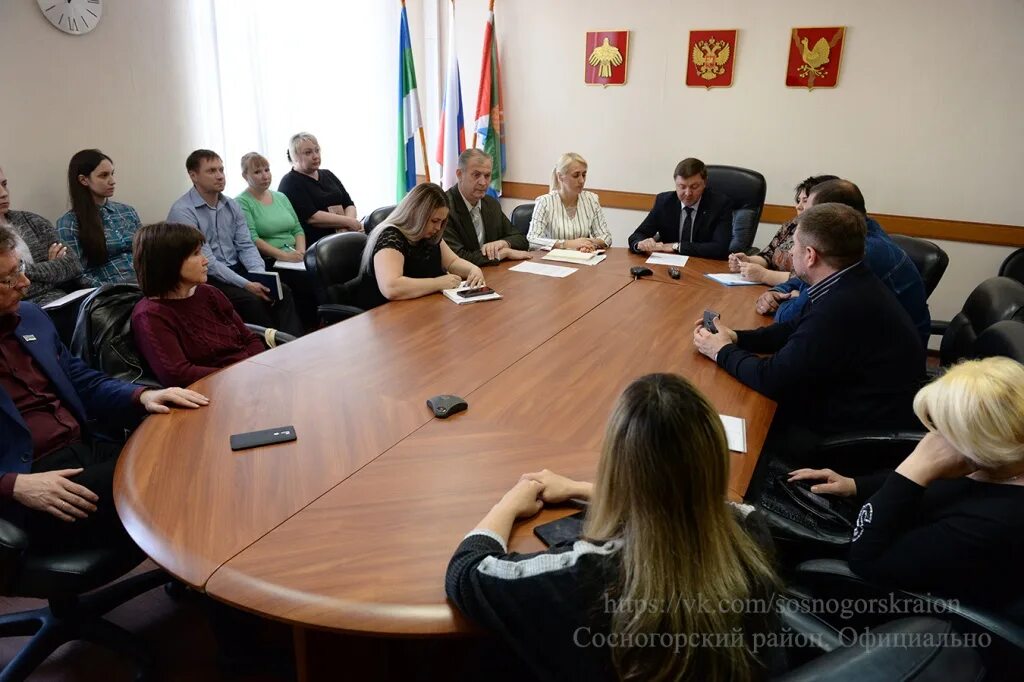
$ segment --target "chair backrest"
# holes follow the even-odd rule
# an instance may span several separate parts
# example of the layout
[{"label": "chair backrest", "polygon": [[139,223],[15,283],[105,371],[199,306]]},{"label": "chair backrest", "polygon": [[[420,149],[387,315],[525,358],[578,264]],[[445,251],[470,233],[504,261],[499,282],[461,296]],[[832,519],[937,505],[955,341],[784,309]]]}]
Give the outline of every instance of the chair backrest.
[{"label": "chair backrest", "polygon": [[901,247],[913,263],[921,276],[926,290],[926,297],[930,296],[940,281],[949,264],[949,257],[943,249],[931,241],[913,237],[893,234],[890,238]]},{"label": "chair backrest", "polygon": [[1020,248],[1010,254],[1002,263],[999,270],[998,275],[1012,278],[1020,282],[1024,283],[1024,248]]},{"label": "chair backrest", "polygon": [[727,196],[734,202],[732,239],[730,245],[730,253],[743,252],[750,248],[754,240],[763,209],[766,195],[766,181],[763,175],[756,171],[739,167],[723,165],[707,165],[708,187]]},{"label": "chair backrest", "polygon": [[355,232],[348,232],[329,235],[319,240],[305,252],[305,263],[307,271],[313,279],[317,298],[322,303],[348,303],[341,295],[341,286],[356,277],[359,272],[361,259],[367,240],[366,234]]},{"label": "chair backrest", "polygon": [[363,222],[364,230],[367,235],[371,233],[373,229],[389,217],[391,213],[396,207],[395,205],[381,207],[376,209],[368,215],[364,217]]},{"label": "chair backrest", "polygon": [[1003,320],[1024,321],[1024,284],[1007,277],[993,277],[983,282],[970,294],[961,311],[950,322],[940,344],[940,361],[942,365],[949,365],[963,358],[974,356],[974,347],[979,337],[986,329]]},{"label": "chair backrest", "polygon": [[101,287],[85,297],[80,306],[71,345],[72,352],[93,368],[115,378],[144,385],[160,386],[135,345],[131,327],[131,315],[135,305],[144,295],[136,284],[109,284]]},{"label": "chair backrest", "polygon": [[972,349],[971,356],[975,358],[983,358],[1001,356],[1011,358],[1024,364],[1024,322],[1016,320],[1002,320],[985,329],[978,337]]},{"label": "chair backrest", "polygon": [[528,235],[530,228],[535,204],[532,202],[521,204],[513,209],[511,216],[511,224],[524,236]]}]

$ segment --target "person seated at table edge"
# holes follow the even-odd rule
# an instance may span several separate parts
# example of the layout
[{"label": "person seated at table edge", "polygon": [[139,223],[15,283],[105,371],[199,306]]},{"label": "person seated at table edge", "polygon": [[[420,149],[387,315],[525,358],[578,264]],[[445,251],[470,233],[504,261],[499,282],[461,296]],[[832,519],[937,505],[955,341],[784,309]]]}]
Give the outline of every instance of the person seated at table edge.
[{"label": "person seated at table edge", "polygon": [[21,301],[30,284],[23,263],[17,256],[15,234],[8,227],[0,227],[0,501],[0,516],[24,525],[34,546],[67,548],[107,543],[122,530],[112,500],[113,472],[120,445],[94,437],[89,418],[119,423],[137,406],[151,413],[168,413],[171,406],[193,408],[208,404],[207,397],[182,388],[153,389],[116,380],[90,368],[63,345],[48,315],[35,304]]},{"label": "person seated at table edge", "polygon": [[686,158],[678,163],[673,174],[676,187],[675,191],[659,193],[650,212],[630,236],[628,242],[631,252],[648,254],[658,252],[675,253],[713,259],[727,259],[732,232],[732,203],[729,198],[707,187],[707,168],[700,159]]},{"label": "person seated at table edge", "polygon": [[[719,413],[687,380],[674,374],[651,374],[636,380],[621,395],[608,422],[594,484],[575,481],[547,470],[523,475],[458,546],[448,566],[445,592],[457,608],[475,622],[496,633],[544,679],[758,679],[784,664],[770,648],[755,656],[748,647],[685,646],[682,651],[659,647],[644,647],[638,642],[665,632],[680,636],[734,633],[742,639],[778,628],[774,614],[748,612],[739,604],[771,599],[778,583],[769,557],[771,540],[753,509],[726,502],[730,457]],[[509,553],[508,543],[515,519],[534,515],[546,504],[559,504],[574,498],[589,500],[581,538],[532,554]],[[679,595],[739,606],[725,610],[690,607]],[[601,638],[611,646],[580,646]]]},{"label": "person seated at table edge", "polygon": [[692,338],[697,349],[746,385],[780,403],[776,421],[801,425],[813,433],[824,435],[866,429],[915,427],[918,423],[911,410],[912,400],[925,375],[925,350],[909,317],[892,293],[864,263],[865,216],[843,204],[819,204],[806,209],[799,217],[792,250],[794,272],[808,285],[809,305],[798,318],[758,329],[735,332],[716,319],[717,334],[704,329],[699,319]]},{"label": "person seated at table edge", "polygon": [[[996,357],[960,363],[917,393],[913,409],[930,432],[894,471],[848,478],[829,470],[800,469],[791,473],[791,480],[823,481],[810,487],[813,493],[855,497],[864,502],[856,523],[849,552],[850,567],[865,578],[896,587],[937,593],[945,597],[960,598],[1002,610],[1007,604],[1020,603],[1024,590],[1017,569],[1024,560],[1024,366],[1010,358]],[[921,570],[922,562],[928,562],[929,570]]]},{"label": "person seated at table edge", "polygon": [[224,294],[206,283],[208,262],[201,249],[205,239],[199,230],[189,225],[158,223],[145,226],[136,233],[133,247],[135,267],[145,297],[137,302],[131,316],[132,332],[140,352],[162,385],[189,385],[222,368],[262,352],[265,348],[262,338],[247,327]]},{"label": "person seated at table edge", "polygon": [[612,246],[612,236],[597,194],[584,190],[589,165],[582,156],[572,151],[561,155],[552,171],[550,192],[536,199],[530,225],[528,240],[532,248],[555,248],[592,252]]},{"label": "person seated at table edge", "polygon": [[445,240],[458,257],[479,266],[494,265],[503,260],[521,260],[530,258],[528,242],[525,235],[516,230],[503,212],[499,202],[487,193],[491,181],[493,160],[484,151],[475,148],[464,151],[459,157],[458,167],[456,171],[457,183],[446,191],[450,215],[444,234]]}]

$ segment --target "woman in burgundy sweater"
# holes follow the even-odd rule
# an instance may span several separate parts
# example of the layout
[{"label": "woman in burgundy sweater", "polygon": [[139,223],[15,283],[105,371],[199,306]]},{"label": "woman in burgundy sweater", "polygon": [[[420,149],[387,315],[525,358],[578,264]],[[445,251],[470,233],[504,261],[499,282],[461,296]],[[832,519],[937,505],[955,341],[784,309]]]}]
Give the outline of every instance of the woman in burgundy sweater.
[{"label": "woman in burgundy sweater", "polygon": [[224,294],[206,283],[208,259],[200,252],[205,240],[198,228],[180,224],[158,223],[140,228],[133,239],[133,257],[135,270],[145,297],[136,304],[132,314],[132,331],[137,346],[158,380],[165,386],[187,386],[222,368],[262,352],[265,348],[262,338],[248,329]]}]

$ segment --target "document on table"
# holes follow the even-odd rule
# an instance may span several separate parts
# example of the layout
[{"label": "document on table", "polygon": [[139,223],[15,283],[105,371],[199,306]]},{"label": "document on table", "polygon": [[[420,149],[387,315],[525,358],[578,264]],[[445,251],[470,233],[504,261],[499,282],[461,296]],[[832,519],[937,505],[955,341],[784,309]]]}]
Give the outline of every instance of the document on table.
[{"label": "document on table", "polygon": [[567,249],[552,249],[548,254],[542,257],[543,260],[548,260],[573,263],[583,265],[594,265],[604,260],[606,256],[603,252],[599,253],[588,253]]},{"label": "document on table", "polygon": [[459,305],[501,299],[501,295],[495,291],[487,294],[470,297],[461,297],[458,292],[475,288],[469,286],[464,282],[458,288],[442,290],[442,294],[451,301]]},{"label": "document on table", "polygon": [[647,264],[662,265],[681,267],[685,266],[688,260],[688,256],[675,254],[661,253],[652,253],[646,262]]},{"label": "document on table", "polygon": [[745,420],[741,418],[730,416],[720,415],[727,438],[727,442],[729,450],[746,453],[747,449],[746,441]]},{"label": "document on table", "polygon": [[58,308],[66,304],[93,292],[98,287],[92,287],[74,291],[64,296],[42,306],[43,309],[50,310]]},{"label": "document on table", "polygon": [[736,273],[706,273],[705,276],[726,286],[741,286],[760,285],[762,283],[745,279],[742,274]]},{"label": "document on table", "polygon": [[566,277],[576,272],[575,268],[542,264],[529,261],[525,261],[509,269],[510,271],[523,272],[551,277],[562,278]]},{"label": "document on table", "polygon": [[276,260],[274,263],[274,268],[283,270],[306,271],[306,269],[304,261],[295,262]]}]

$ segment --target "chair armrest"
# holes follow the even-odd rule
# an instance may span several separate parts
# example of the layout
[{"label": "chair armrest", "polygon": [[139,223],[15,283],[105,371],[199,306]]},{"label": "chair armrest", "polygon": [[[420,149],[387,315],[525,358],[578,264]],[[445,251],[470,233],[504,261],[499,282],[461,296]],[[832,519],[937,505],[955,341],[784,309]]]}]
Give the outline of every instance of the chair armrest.
[{"label": "chair armrest", "polygon": [[925,435],[924,431],[854,431],[825,438],[818,445],[815,451],[814,460],[825,466],[841,471],[846,475],[863,474],[885,468],[895,468],[916,446]]},{"label": "chair armrest", "polygon": [[937,320],[932,320],[930,324],[930,335],[937,336],[943,336],[951,323],[949,321]]},{"label": "chair armrest", "polygon": [[319,305],[317,309],[318,316],[321,322],[324,326],[336,323],[355,316],[364,312],[363,310],[354,306],[333,303]]},{"label": "chair armrest", "polygon": [[27,548],[28,544],[28,536],[26,532],[13,523],[5,519],[0,518],[0,557],[9,553],[15,553],[19,554]]},{"label": "chair armrest", "polygon": [[[265,343],[271,348],[287,342],[293,341],[297,338],[292,335],[276,329],[272,329],[259,325],[249,323],[245,323],[246,327],[258,335],[264,338]],[[273,332],[273,343],[269,343],[266,337],[268,330]]]}]

